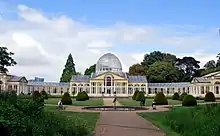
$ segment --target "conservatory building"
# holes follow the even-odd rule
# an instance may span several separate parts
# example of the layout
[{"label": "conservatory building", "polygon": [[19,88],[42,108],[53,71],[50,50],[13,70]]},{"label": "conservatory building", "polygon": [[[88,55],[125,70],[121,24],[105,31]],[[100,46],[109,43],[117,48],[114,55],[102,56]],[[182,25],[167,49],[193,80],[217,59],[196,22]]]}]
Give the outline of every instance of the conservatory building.
[{"label": "conservatory building", "polygon": [[145,76],[131,76],[124,72],[123,72],[121,63],[118,57],[111,53],[106,53],[98,59],[95,72],[90,75],[73,75],[71,81],[67,83],[53,82],[46,82],[39,80],[28,80],[23,76],[18,76],[7,74],[0,73],[0,91],[15,91],[19,94],[21,93],[30,94],[34,91],[45,91],[52,95],[61,95],[65,92],[69,92],[71,95],[73,94],[77,95],[78,92],[86,91],[90,97],[111,97],[115,96],[122,97],[127,97],[132,96],[135,91],[141,91],[145,92],[146,96],[153,97],[158,92],[163,92],[167,96],[172,96],[176,91],[180,94],[184,92],[194,95],[196,97],[204,97],[207,92],[213,92],[216,97],[220,97],[220,71],[209,74],[202,77],[196,77],[190,82],[166,83],[148,83],[148,82]]},{"label": "conservatory building", "polygon": [[76,75],[72,76],[72,78],[70,84],[71,91],[76,93],[80,92],[85,91],[90,95],[88,96],[99,97],[103,97],[101,96],[110,97],[115,96],[124,97],[131,96],[135,90],[147,92],[148,86],[147,80],[145,76],[130,76],[126,73],[122,71],[122,66],[120,61],[114,54],[108,53],[106,54],[105,54],[99,58],[97,63],[95,72],[90,75]]}]

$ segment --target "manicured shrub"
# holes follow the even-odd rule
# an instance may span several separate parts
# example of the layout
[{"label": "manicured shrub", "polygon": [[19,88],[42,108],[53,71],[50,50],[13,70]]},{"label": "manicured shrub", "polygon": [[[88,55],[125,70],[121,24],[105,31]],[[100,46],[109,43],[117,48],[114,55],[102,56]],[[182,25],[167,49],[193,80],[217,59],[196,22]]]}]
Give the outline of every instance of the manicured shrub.
[{"label": "manicured shrub", "polygon": [[71,105],[72,104],[72,100],[69,93],[67,92],[65,92],[64,95],[63,95],[61,100],[64,105]]},{"label": "manicured shrub", "polygon": [[154,100],[155,104],[158,105],[168,105],[168,102],[164,94],[162,93],[164,92],[158,92],[155,97]]},{"label": "manicured shrub", "polygon": [[185,92],[184,92],[180,95],[179,100],[182,101],[183,101],[184,97],[188,94]]},{"label": "manicured shrub", "polygon": [[43,98],[44,99],[48,99],[48,93],[47,95],[46,91],[42,90],[44,91],[40,91],[42,92],[40,93]]},{"label": "manicured shrub", "polygon": [[76,101],[84,101],[89,100],[88,94],[84,91],[82,92],[78,92],[77,96],[76,97]]},{"label": "manicured shrub", "polygon": [[172,97],[172,100],[179,100],[179,96],[180,97],[178,93],[176,91]]},{"label": "manicured shrub", "polygon": [[132,98],[134,100],[136,100],[136,97],[139,91],[136,90],[133,95]]},{"label": "manicured shrub", "polygon": [[196,106],[197,104],[196,98],[194,96],[190,95],[186,95],[183,100],[182,103],[183,106]]},{"label": "manicured shrub", "polygon": [[135,98],[136,101],[141,101],[141,100],[145,99],[145,94],[143,93],[145,92],[139,91],[136,96],[136,100]]},{"label": "manicured shrub", "polygon": [[204,100],[206,102],[215,102],[216,100],[216,99],[213,93],[211,92],[207,92],[209,93],[206,93]]}]

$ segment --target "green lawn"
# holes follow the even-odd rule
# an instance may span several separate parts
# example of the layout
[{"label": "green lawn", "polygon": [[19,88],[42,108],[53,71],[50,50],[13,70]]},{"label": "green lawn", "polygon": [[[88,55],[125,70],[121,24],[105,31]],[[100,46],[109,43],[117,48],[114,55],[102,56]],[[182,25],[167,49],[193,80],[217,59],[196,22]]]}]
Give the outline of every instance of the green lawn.
[{"label": "green lawn", "polygon": [[[176,107],[173,107],[173,111],[175,111],[175,115],[170,116],[169,114],[173,112],[172,111],[160,112],[148,112],[136,113],[140,116],[150,121],[156,126],[162,130],[168,135],[166,136],[181,136],[181,135],[173,131],[167,123],[167,116],[171,117],[173,119],[174,117],[174,120],[172,120],[176,122],[176,124],[186,125],[184,121],[182,120],[186,120],[186,122],[194,119],[191,119],[193,117],[192,114],[198,114],[195,111],[195,109],[198,109],[198,112],[200,109],[200,115],[201,113],[201,108],[206,106],[205,105],[198,105],[200,106],[190,107],[184,107],[180,106]],[[189,115],[190,112],[190,116],[184,117],[186,118],[181,118],[185,115]],[[179,120],[175,120],[178,119],[173,116],[175,116],[181,119]],[[200,123],[203,121],[201,120],[200,120],[201,122],[198,123],[204,124],[205,123]],[[195,136],[195,133],[191,134],[194,136]],[[187,117],[191,117],[190,119],[188,118]],[[183,121],[184,122],[179,122],[179,121]],[[192,122],[191,125],[194,125]],[[181,115],[179,114],[177,113],[181,113]],[[196,124],[197,126],[198,128],[198,124]],[[190,131],[192,131],[191,129]],[[193,111],[195,112],[192,112]],[[205,119],[205,116],[204,117]]]},{"label": "green lawn", "polygon": [[[75,106],[99,106],[103,105],[103,99],[99,98],[90,98],[89,100],[85,101],[76,101],[76,99],[72,99],[73,103],[72,105]],[[45,104],[52,104],[57,105],[57,104],[60,99],[61,98],[50,98],[47,100],[45,100]]]},{"label": "green lawn", "polygon": [[47,110],[55,112],[59,114],[62,114],[72,119],[77,120],[81,122],[83,122],[87,125],[86,126],[90,132],[94,131],[96,124],[97,121],[99,117],[99,113],[95,112],[79,112],[63,111],[58,111],[56,108],[56,106],[45,106],[45,110]]},{"label": "green lawn", "polygon": [[138,113],[138,114],[147,120],[151,121],[154,125],[158,127],[162,130],[168,135],[166,136],[180,136],[180,135],[176,133],[169,128],[170,127],[166,125],[165,126],[163,122],[165,119],[165,115],[169,112],[146,112],[144,113]]},{"label": "green lawn", "polygon": [[[125,106],[140,106],[140,102],[138,101],[132,100],[132,98],[118,98],[119,103]],[[176,100],[168,99],[168,104],[171,105],[175,105],[183,103],[181,102],[183,101]],[[153,99],[146,99],[145,105],[147,106],[151,106],[151,105],[153,101]],[[202,100],[197,100],[198,104],[199,103],[205,102]]]}]

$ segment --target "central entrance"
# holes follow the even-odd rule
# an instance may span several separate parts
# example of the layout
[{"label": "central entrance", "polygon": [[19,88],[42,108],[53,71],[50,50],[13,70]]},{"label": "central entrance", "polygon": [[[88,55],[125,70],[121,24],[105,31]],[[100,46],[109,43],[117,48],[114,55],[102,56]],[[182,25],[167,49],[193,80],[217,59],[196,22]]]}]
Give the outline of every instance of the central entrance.
[{"label": "central entrance", "polygon": [[113,93],[113,88],[114,84],[113,80],[113,76],[109,75],[107,75],[104,79],[104,91],[105,93],[104,94],[108,96],[111,96]]}]

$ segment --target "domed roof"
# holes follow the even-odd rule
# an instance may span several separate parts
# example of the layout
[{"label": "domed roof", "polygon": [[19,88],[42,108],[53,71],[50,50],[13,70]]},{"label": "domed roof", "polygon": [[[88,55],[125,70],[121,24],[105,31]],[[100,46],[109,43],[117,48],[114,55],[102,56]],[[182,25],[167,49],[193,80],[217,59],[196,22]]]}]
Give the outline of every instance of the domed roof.
[{"label": "domed roof", "polygon": [[118,73],[122,73],[122,66],[120,61],[114,54],[110,53],[107,53],[105,54],[99,58],[99,59],[96,65],[96,74],[98,74],[109,71],[110,72]]}]

